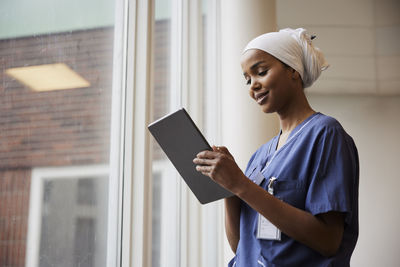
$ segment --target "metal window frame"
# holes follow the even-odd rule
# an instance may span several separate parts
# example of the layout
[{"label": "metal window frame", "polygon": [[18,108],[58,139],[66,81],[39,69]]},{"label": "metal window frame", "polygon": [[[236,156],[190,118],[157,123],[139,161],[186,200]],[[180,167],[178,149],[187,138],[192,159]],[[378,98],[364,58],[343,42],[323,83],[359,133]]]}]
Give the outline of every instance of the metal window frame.
[{"label": "metal window frame", "polygon": [[[122,256],[117,266],[151,266],[152,214],[152,167],[150,146],[151,142],[147,128],[152,111],[153,65],[154,1],[139,0],[133,1],[121,0],[120,8],[124,10],[123,25],[122,29],[124,48],[120,55],[123,60],[118,78],[123,82],[119,85],[123,88],[122,95],[123,99],[119,121],[123,122],[122,136],[115,133],[117,143],[112,147],[119,147],[119,166],[111,160],[111,166],[120,169],[119,179],[123,181],[120,187],[122,196],[122,209],[119,217],[121,229],[117,253]],[[201,37],[202,17],[201,0],[190,1],[184,0],[171,0],[171,75],[171,99],[170,106],[172,110],[181,106],[185,106],[201,129],[203,116],[207,119],[213,120],[207,127],[218,126],[219,112],[218,107],[203,114],[203,98],[205,90],[202,86],[202,41]],[[174,230],[179,244],[171,244],[174,260],[180,266],[206,266],[210,263],[219,267],[223,261],[223,241],[222,202],[202,207],[179,178],[178,184],[173,189],[179,194],[176,208],[179,215]],[[216,65],[212,69],[215,73],[210,76],[213,80],[209,87],[218,88],[219,65],[217,60]],[[209,36],[210,40],[209,49],[218,45],[218,32],[210,31]],[[217,23],[219,1],[210,5],[213,12],[213,21]],[[216,141],[220,140],[220,131],[218,127],[216,131],[209,133],[218,136]],[[217,103],[219,98],[217,90],[216,96],[212,103]],[[214,56],[219,50],[213,50]],[[217,244],[214,243],[217,235]],[[208,233],[203,237],[204,232]]]},{"label": "metal window frame", "polygon": [[122,59],[120,74],[116,79],[121,82],[123,99],[120,118],[123,123],[123,129],[119,137],[120,159],[120,164],[114,166],[120,169],[121,191],[121,214],[119,218],[120,232],[117,258],[120,260],[116,266],[151,266],[151,170],[149,138],[146,126],[149,122],[151,108],[149,99],[151,94],[152,82],[151,72],[152,62],[152,43],[151,39],[153,26],[153,1],[138,0],[136,1],[122,0],[119,9],[123,11],[123,26],[121,30],[122,34],[123,49],[119,55]]},{"label": "metal window frame", "polygon": [[[39,243],[41,231],[43,196],[43,188],[44,182],[51,180],[64,179],[77,179],[86,177],[101,176],[108,176],[110,171],[108,165],[81,165],[83,166],[40,167],[32,169],[29,205],[29,210],[27,244],[25,264],[26,267],[37,267],[39,263],[39,252],[40,247]],[[109,244],[107,244],[107,251],[110,249]]]}]

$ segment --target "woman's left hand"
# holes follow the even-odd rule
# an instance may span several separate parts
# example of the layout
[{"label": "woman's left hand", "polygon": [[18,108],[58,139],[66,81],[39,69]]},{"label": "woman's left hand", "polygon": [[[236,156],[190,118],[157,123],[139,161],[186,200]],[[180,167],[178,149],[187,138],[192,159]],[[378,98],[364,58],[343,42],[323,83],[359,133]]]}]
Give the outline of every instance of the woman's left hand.
[{"label": "woman's left hand", "polygon": [[197,165],[196,170],[209,177],[222,186],[228,190],[234,193],[235,189],[239,187],[241,182],[245,179],[245,175],[238,166],[226,147],[217,147],[213,146],[213,151],[203,151],[197,154],[195,159],[192,161]]}]

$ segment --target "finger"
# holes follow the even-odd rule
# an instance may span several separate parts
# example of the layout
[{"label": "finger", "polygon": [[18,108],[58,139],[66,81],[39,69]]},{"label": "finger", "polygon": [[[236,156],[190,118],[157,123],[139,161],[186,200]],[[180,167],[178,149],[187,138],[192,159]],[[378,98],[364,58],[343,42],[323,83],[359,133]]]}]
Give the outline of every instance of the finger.
[{"label": "finger", "polygon": [[213,159],[201,158],[195,158],[194,160],[193,158],[193,163],[201,165],[211,165],[215,162],[214,161]]},{"label": "finger", "polygon": [[230,157],[233,159],[233,157],[229,151],[225,146],[221,146],[217,147],[218,150],[217,151],[229,156]]},{"label": "finger", "polygon": [[204,151],[203,151],[197,154],[196,157],[199,158],[203,158],[214,159],[217,155],[217,153],[213,151],[210,151],[206,150]]},{"label": "finger", "polygon": [[196,170],[203,173],[203,174],[207,174],[211,172],[212,168],[212,166],[203,166],[197,165],[196,168]]},{"label": "finger", "polygon": [[225,154],[229,154],[230,156],[230,153],[228,149],[224,146],[220,146],[219,148],[218,146],[219,151],[225,153]]}]

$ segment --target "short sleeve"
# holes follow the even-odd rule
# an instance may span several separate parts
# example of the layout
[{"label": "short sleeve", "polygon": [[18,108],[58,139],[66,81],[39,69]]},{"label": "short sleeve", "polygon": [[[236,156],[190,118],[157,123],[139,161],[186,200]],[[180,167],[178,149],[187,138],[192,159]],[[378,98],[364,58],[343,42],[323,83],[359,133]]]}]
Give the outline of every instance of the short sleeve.
[{"label": "short sleeve", "polygon": [[348,225],[351,222],[353,211],[355,211],[358,197],[358,175],[359,170],[358,155],[356,147],[352,139],[343,129],[340,125],[324,128],[318,139],[316,148],[315,159],[316,166],[314,174],[310,181],[306,197],[306,209],[314,215],[324,213],[331,211],[337,211],[345,213],[345,221]]}]

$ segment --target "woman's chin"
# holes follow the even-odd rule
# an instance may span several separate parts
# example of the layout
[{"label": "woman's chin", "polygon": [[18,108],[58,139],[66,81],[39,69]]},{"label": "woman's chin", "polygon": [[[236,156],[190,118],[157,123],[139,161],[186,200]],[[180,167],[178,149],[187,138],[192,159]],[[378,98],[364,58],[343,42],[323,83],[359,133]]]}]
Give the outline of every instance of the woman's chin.
[{"label": "woman's chin", "polygon": [[261,110],[265,113],[272,113],[275,111],[268,105],[261,105]]}]

